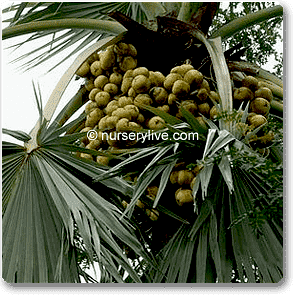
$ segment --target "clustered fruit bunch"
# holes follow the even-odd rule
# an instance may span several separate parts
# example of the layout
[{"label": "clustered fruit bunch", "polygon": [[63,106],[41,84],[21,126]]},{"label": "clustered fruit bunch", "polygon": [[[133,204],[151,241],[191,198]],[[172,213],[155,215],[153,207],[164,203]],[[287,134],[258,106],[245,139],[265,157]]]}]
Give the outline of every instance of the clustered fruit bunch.
[{"label": "clustered fruit bunch", "polygon": [[170,176],[170,182],[174,185],[175,189],[175,198],[178,205],[180,206],[184,205],[188,203],[193,203],[194,199],[193,198],[193,188],[195,184],[196,178],[201,169],[202,168],[198,165],[192,168],[188,168],[185,161],[180,163],[176,164]]},{"label": "clustered fruit bunch", "polygon": [[[146,68],[137,66],[137,51],[133,45],[120,42],[116,44],[108,46],[105,51],[91,56],[77,71],[77,75],[87,78],[86,88],[89,92],[89,101],[84,108],[87,115],[83,132],[87,132],[92,129],[99,131],[98,137],[102,137],[101,132],[106,131],[137,131],[141,129],[148,129],[155,130],[164,128],[166,122],[160,117],[155,115],[144,109],[144,105],[149,105],[158,108],[179,118],[183,117],[178,107],[182,106],[194,115],[204,127],[205,123],[199,113],[207,117],[214,117],[214,107],[211,99],[218,101],[218,94],[211,90],[208,82],[201,73],[188,64],[184,64],[173,68],[167,76],[158,71],[151,71]],[[130,147],[136,143],[131,141],[126,142],[115,139],[102,140],[101,138],[93,141],[83,138],[82,145],[89,149],[110,149]],[[103,164],[109,164],[108,158],[100,156],[95,158],[91,155],[82,153],[81,157],[95,160]]]},{"label": "clustered fruit bunch", "polygon": [[[244,104],[249,102],[249,111],[246,124],[238,122],[236,125],[238,129],[242,132],[242,135],[246,136],[250,132],[260,127],[268,122],[267,121],[270,109],[270,103],[273,99],[272,91],[256,78],[252,76],[246,76],[242,81],[242,86],[238,88],[234,88],[233,91],[234,106],[237,107]],[[263,131],[259,131],[258,134],[253,135],[249,141],[252,146],[257,146],[260,148],[264,148],[268,146],[273,141],[274,137],[274,133],[271,131],[264,133]]]},{"label": "clustered fruit bunch", "polygon": [[[134,145],[137,141],[112,139],[112,133],[137,131],[145,129],[157,130],[165,128],[165,122],[161,117],[157,116],[145,109],[145,105],[155,107],[176,117],[182,119],[181,107],[193,114],[203,127],[207,127],[205,118],[215,120],[219,117],[216,105],[220,101],[219,94],[214,90],[209,78],[204,77],[202,73],[189,64],[182,64],[171,69],[169,74],[165,75],[158,71],[152,71],[142,66],[138,66],[137,49],[132,45],[122,41],[107,47],[105,51],[92,55],[79,69],[76,74],[86,78],[85,86],[89,94],[89,101],[85,107],[86,117],[85,126],[80,132],[87,132],[92,129],[98,131],[98,139],[90,140],[85,136],[81,141],[82,145],[88,149],[101,150],[125,149]],[[250,102],[247,123],[237,123],[244,135],[267,122],[272,94],[271,90],[264,86],[255,78],[247,75],[242,82],[242,86],[233,90],[234,105],[239,106],[244,102]],[[192,190],[196,175],[200,172],[199,165],[192,170],[184,168],[181,163],[171,172],[170,181],[176,187],[175,198],[179,206],[193,202]],[[106,156],[100,155],[96,157],[85,153],[79,153],[82,158],[93,160],[103,165],[110,165],[110,159]],[[138,206],[143,209],[152,220],[157,220],[158,211],[147,208],[139,200]],[[157,186],[148,187],[147,193],[150,198],[155,198],[158,188]],[[266,142],[271,141],[274,136],[268,132]],[[103,138],[102,132],[110,132],[109,138]],[[254,139],[258,140],[263,138],[255,135]],[[128,204],[124,202],[124,207]]]}]

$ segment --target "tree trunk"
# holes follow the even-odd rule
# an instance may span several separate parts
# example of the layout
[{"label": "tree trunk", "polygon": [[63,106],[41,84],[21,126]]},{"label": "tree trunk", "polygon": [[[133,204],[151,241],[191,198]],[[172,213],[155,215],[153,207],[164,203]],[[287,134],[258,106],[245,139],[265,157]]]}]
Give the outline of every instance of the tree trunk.
[{"label": "tree trunk", "polygon": [[193,14],[192,13],[191,18],[189,22],[190,23],[194,25],[206,35],[207,35],[209,29],[212,23],[213,18],[214,18],[218,11],[220,4],[221,3],[215,2],[209,2],[204,4],[204,6],[199,9]]}]

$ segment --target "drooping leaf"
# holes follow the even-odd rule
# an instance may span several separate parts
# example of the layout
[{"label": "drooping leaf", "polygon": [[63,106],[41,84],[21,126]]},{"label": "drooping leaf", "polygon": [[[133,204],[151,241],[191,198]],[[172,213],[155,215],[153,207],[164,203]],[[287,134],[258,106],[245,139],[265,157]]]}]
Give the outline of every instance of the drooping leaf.
[{"label": "drooping leaf", "polygon": [[200,210],[198,216],[194,222],[194,223],[190,231],[189,236],[191,239],[195,239],[198,232],[198,231],[210,215],[212,210],[210,200],[204,201],[200,208]]},{"label": "drooping leaf", "polygon": [[144,149],[140,149],[137,153],[129,157],[115,166],[109,169],[106,173],[101,175],[94,178],[95,181],[99,181],[104,179],[118,175],[118,173],[122,171],[122,168],[127,168],[129,164],[133,164],[138,161],[147,157],[153,155],[159,151],[160,150],[158,147],[154,146],[153,147],[149,147]]},{"label": "drooping leaf", "polygon": [[161,165],[160,165],[156,167],[156,168],[148,170],[148,172],[144,173],[142,177],[139,178],[134,187],[133,195],[130,203],[126,208],[126,209],[123,214],[123,216],[127,214],[129,218],[130,218],[133,212],[134,207],[139,199],[151,183],[166,167],[167,166]]},{"label": "drooping leaf", "polygon": [[147,171],[149,169],[154,165],[159,162],[164,155],[175,146],[171,145],[168,145],[170,146],[162,147],[160,148],[158,152],[153,159],[149,162],[145,168],[142,173],[139,174],[139,176],[137,180],[139,180]]},{"label": "drooping leaf", "polygon": [[209,186],[209,184],[213,169],[214,165],[212,163],[205,166],[204,167],[200,172],[199,174],[200,178],[201,187],[202,193],[202,199],[204,200],[207,194],[207,190]]},{"label": "drooping leaf", "polygon": [[208,131],[205,147],[203,153],[203,158],[201,159],[204,159],[208,154],[210,148],[212,144],[216,133],[217,133],[217,129],[211,129]]},{"label": "drooping leaf", "polygon": [[234,191],[232,175],[230,162],[228,156],[223,156],[221,159],[220,164],[219,162],[218,166],[223,177],[227,185],[229,192],[231,193]]},{"label": "drooping leaf", "polygon": [[168,165],[162,173],[159,186],[158,191],[153,204],[153,208],[155,208],[157,205],[164,191],[166,186],[169,181],[169,178],[172,171],[177,161],[176,159],[169,165]]},{"label": "drooping leaf", "polygon": [[230,134],[227,130],[222,130],[218,132],[218,136],[219,135],[207,150],[206,152],[206,156],[211,156],[211,157],[217,152],[222,149],[224,149],[227,144],[234,140],[235,140],[234,136]]},{"label": "drooping leaf", "polygon": [[3,134],[6,134],[11,136],[21,141],[26,142],[30,140],[31,138],[31,136],[24,132],[19,130],[18,131],[14,130],[11,130],[3,128],[2,129]]}]

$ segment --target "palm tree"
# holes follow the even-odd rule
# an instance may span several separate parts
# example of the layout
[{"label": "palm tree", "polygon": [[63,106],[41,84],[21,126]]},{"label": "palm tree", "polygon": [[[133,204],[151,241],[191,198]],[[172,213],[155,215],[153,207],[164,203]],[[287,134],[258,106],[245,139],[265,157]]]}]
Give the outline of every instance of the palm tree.
[{"label": "palm tree", "polygon": [[[25,63],[24,68],[34,67],[78,41],[82,42],[71,54],[78,53],[85,47],[58,83],[43,110],[39,88],[34,86],[39,115],[38,122],[30,133],[2,129],[4,133],[24,142],[24,146],[6,142],[2,143],[3,159],[3,278],[8,282],[96,282],[84,269],[88,265],[100,264],[101,282],[219,282],[279,282],[283,276],[283,246],[282,187],[282,150],[279,143],[267,145],[268,157],[263,156],[250,142],[251,138],[262,129],[262,125],[245,138],[237,128],[238,119],[245,124],[248,116],[248,106],[234,110],[231,81],[240,82],[248,74],[255,76],[273,91],[270,118],[277,120],[283,112],[282,80],[253,64],[238,59],[244,49],[238,46],[223,53],[221,41],[250,26],[282,15],[282,6],[265,8],[236,19],[213,32],[209,31],[219,8],[219,3],[136,3],[132,2],[100,3],[75,2],[35,3],[19,3],[9,8],[15,12],[13,18],[6,20],[10,25],[2,31],[2,39],[33,33],[24,43],[50,34],[54,39],[42,49],[52,45],[50,50]],[[85,61],[93,61],[94,54],[120,41],[134,44],[138,52],[138,64],[152,70],[158,70],[165,75],[174,67],[189,59],[215,87],[221,100],[215,104],[218,114],[216,121],[203,117],[205,124],[199,122],[191,112],[181,106],[179,117],[150,106],[144,106],[144,110],[163,119],[166,127],[157,132],[185,134],[197,132],[199,139],[195,141],[169,139],[129,148],[116,150],[98,150],[86,148],[80,141],[87,135],[82,131],[87,115],[84,111],[77,118],[71,117],[89,100],[87,84],[83,84],[53,121],[53,115],[64,91]],[[198,169],[192,191],[194,205],[177,205],[169,195],[174,193],[174,187],[168,180],[183,162],[187,171]],[[108,167],[91,160],[82,158],[78,153],[108,157],[114,163]],[[150,190],[158,186],[154,194]],[[274,179],[274,170],[279,174]]]}]

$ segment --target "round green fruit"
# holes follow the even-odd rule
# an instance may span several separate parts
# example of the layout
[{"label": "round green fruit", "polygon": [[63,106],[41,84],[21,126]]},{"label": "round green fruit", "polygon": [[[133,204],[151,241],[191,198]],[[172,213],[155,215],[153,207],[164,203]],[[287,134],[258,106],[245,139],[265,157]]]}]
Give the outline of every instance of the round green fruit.
[{"label": "round green fruit", "polygon": [[242,87],[235,89],[233,97],[234,99],[235,100],[239,102],[246,101],[252,101],[254,99],[254,95],[252,91],[247,87]]},{"label": "round green fruit", "polygon": [[249,107],[251,112],[256,112],[254,113],[260,114],[264,116],[266,116],[269,112],[270,108],[270,104],[269,101],[263,98],[256,98],[252,101],[251,102]]}]

